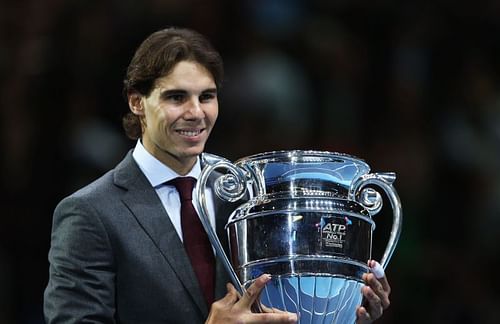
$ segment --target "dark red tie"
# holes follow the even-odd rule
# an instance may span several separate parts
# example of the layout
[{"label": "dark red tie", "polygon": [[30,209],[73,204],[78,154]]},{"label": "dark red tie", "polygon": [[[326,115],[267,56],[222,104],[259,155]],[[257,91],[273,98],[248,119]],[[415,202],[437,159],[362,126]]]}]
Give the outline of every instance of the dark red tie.
[{"label": "dark red tie", "polygon": [[196,179],[189,177],[177,177],[167,183],[174,185],[179,193],[181,202],[181,224],[183,235],[184,246],[188,255],[209,308],[214,300],[215,270],[215,260],[211,244],[194,207],[192,203],[192,194]]}]

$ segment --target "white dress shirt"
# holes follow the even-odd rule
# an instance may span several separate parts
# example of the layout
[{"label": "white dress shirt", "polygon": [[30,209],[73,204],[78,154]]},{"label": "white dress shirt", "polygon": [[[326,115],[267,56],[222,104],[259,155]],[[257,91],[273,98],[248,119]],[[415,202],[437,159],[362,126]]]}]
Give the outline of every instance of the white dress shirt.
[{"label": "white dress shirt", "polygon": [[[138,140],[133,153],[133,157],[139,167],[153,187],[158,195],[165,209],[181,240],[183,240],[180,211],[181,207],[179,194],[174,186],[165,184],[168,181],[181,176],[173,170],[158,160],[145,149],[140,140]],[[213,228],[215,228],[215,216],[214,207],[212,199],[212,192],[208,188],[206,193],[209,218]],[[198,157],[197,161],[191,171],[186,175],[194,178],[198,180],[201,173],[201,167],[200,158]],[[193,193],[193,201],[197,198]],[[193,203],[195,209],[197,205]]]}]

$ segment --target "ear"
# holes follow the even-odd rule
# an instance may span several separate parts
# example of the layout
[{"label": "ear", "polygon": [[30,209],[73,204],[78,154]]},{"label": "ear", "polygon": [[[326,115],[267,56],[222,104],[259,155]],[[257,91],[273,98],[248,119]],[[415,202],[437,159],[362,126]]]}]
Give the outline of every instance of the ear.
[{"label": "ear", "polygon": [[143,104],[142,95],[136,92],[131,92],[133,93],[128,94],[128,101],[129,107],[132,113],[139,116],[143,116],[144,114],[144,109]]}]

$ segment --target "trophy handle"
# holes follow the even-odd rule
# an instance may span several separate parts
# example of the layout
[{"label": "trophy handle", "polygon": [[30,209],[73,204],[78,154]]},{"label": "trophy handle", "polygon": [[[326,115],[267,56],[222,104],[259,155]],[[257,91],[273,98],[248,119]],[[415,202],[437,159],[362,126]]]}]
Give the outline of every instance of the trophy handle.
[{"label": "trophy handle", "polygon": [[387,196],[391,204],[393,212],[393,221],[390,236],[384,253],[380,263],[385,270],[390,260],[395,249],[401,233],[402,225],[402,209],[399,197],[395,189],[392,185],[396,178],[395,173],[388,172],[386,173],[378,173],[366,174],[355,181],[349,193],[349,199],[357,201],[365,207],[371,215],[378,213],[382,207],[382,198],[379,192],[378,192],[372,188],[365,188],[369,185],[374,185],[383,189]]},{"label": "trophy handle", "polygon": [[228,273],[233,284],[242,296],[245,290],[240,281],[228,258],[216,233],[211,224],[209,219],[205,193],[207,182],[211,174],[217,169],[225,168],[230,173],[220,176],[215,183],[215,192],[218,197],[229,202],[234,202],[240,200],[245,195],[247,188],[245,179],[246,177],[242,170],[223,158],[210,154],[204,153],[202,157],[205,165],[195,186],[195,194],[197,198],[194,202],[199,213],[199,217],[209,239],[224,267]]}]

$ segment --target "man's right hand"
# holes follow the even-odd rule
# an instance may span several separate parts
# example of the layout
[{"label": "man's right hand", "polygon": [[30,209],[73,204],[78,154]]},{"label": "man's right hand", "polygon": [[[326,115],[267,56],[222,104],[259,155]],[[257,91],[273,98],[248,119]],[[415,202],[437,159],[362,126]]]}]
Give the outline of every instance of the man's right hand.
[{"label": "man's right hand", "polygon": [[228,323],[297,323],[297,314],[286,312],[280,310],[263,307],[263,313],[253,313],[251,310],[252,306],[256,301],[261,291],[266,284],[271,279],[270,275],[264,274],[257,278],[253,284],[246,290],[242,297],[231,284],[227,283],[227,288],[228,292],[225,297],[212,304],[208,318],[205,324]]}]

